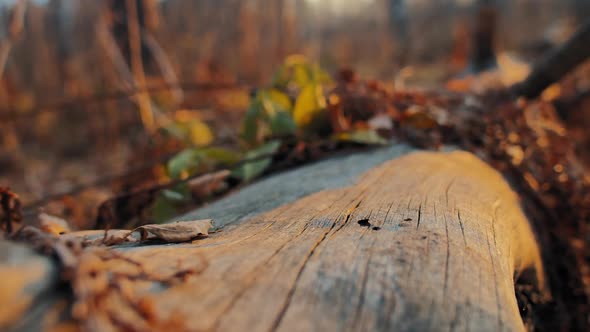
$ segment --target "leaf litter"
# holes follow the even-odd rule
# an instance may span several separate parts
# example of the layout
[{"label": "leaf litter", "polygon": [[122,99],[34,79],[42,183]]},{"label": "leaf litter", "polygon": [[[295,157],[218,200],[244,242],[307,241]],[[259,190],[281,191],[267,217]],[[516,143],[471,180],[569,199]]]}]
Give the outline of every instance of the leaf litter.
[{"label": "leaf litter", "polygon": [[[125,244],[170,243],[183,243],[206,237],[213,225],[211,220],[193,220],[160,225],[144,225],[131,230],[86,231],[57,234],[53,227],[44,229],[31,226],[22,226],[7,236],[10,240],[25,243],[40,253],[56,259],[59,265],[61,281],[70,287],[73,299],[70,315],[84,331],[107,331],[120,330],[141,331],[171,329],[176,330],[187,330],[185,317],[175,314],[163,316],[155,308],[156,298],[147,291],[153,287],[166,288],[186,282],[190,278],[206,269],[208,263],[203,256],[192,257],[189,263],[179,260],[174,268],[163,272],[146,265],[147,261],[131,258],[129,254],[109,247]],[[41,216],[46,220],[54,221],[47,216]]]}]

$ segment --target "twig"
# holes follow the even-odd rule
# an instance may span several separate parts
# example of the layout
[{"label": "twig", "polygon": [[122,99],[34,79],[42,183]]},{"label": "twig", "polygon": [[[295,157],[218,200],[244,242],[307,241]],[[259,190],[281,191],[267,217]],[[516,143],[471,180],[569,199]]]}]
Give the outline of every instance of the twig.
[{"label": "twig", "polygon": [[153,36],[149,32],[142,28],[142,37],[145,43],[150,50],[153,56],[159,67],[163,77],[167,85],[171,88],[173,96],[177,105],[182,103],[183,99],[183,93],[182,89],[178,85],[178,79],[170,62],[167,55]]},{"label": "twig", "polygon": [[10,52],[14,43],[18,38],[21,34],[23,29],[24,23],[24,17],[26,10],[27,4],[27,0],[18,0],[15,4],[11,15],[11,19],[8,28],[8,35],[7,39],[3,41],[0,45],[0,80],[2,79],[3,75]]},{"label": "twig", "polygon": [[68,191],[49,195],[27,205],[23,208],[25,215],[29,215],[32,213],[36,213],[36,209],[50,202],[60,199],[64,197],[78,194],[88,189],[103,185],[109,184],[120,179],[127,177],[132,174],[137,174],[135,173],[148,170],[159,164],[166,162],[176,155],[179,151],[175,151],[162,157],[157,160],[153,161],[134,167],[128,169],[122,173],[105,176],[89,182],[80,184],[80,185],[74,187]]},{"label": "twig", "polygon": [[[0,82],[2,81],[9,56],[14,44],[21,34],[24,26],[24,21],[27,4],[27,0],[18,0],[15,4],[11,14],[11,17],[7,27],[8,35],[6,39],[0,42]],[[20,148],[20,142],[15,127],[0,120],[0,133],[2,133],[4,137],[4,144],[3,149],[11,149],[16,160],[18,160],[21,164],[25,157]],[[6,92],[3,87],[0,87],[0,99],[4,97]]]},{"label": "twig", "polygon": [[[106,184],[125,177],[140,171],[148,169],[158,164],[165,162],[176,154],[171,155],[167,155],[156,162],[152,162],[138,167],[128,169],[123,173],[104,177],[91,182],[85,183],[75,187],[68,191],[47,196],[39,200],[25,206],[23,209],[25,215],[29,215],[36,212],[37,209],[48,203],[62,198],[68,196],[75,195],[87,189]],[[159,190],[169,188],[179,184],[188,182],[204,175],[211,174],[212,172],[204,172],[195,174],[183,180],[172,180],[166,183],[157,185],[146,190]],[[245,158],[233,164],[229,165],[222,164],[222,166],[228,166],[238,167],[250,163],[275,157],[278,153],[273,153],[261,155],[254,158]],[[214,172],[220,170],[214,170]]]},{"label": "twig", "polygon": [[[127,21],[128,29],[128,34],[130,49],[130,59],[133,76],[137,85],[141,86],[145,86],[145,74],[143,66],[141,47],[141,31],[138,18],[138,11],[137,0],[126,0]],[[138,102],[141,118],[145,128],[148,133],[154,133],[156,129],[156,126],[150,98],[146,92],[141,92],[136,95]]]},{"label": "twig", "polygon": [[81,97],[73,98],[35,106],[25,110],[19,110],[7,107],[0,107],[0,122],[4,122],[15,121],[21,119],[27,119],[47,113],[59,112],[61,110],[73,107],[78,107],[83,104],[90,104],[101,103],[108,100],[126,99],[142,92],[150,93],[174,89],[179,89],[185,91],[215,91],[241,89],[248,90],[250,86],[238,83],[220,84],[199,83],[185,82],[184,83],[170,84],[166,83],[160,84],[154,84],[138,88],[127,87],[123,90]]},{"label": "twig", "polygon": [[[103,19],[98,21],[97,29],[97,33],[99,40],[103,46],[111,60],[123,79],[123,86],[135,93],[126,93],[123,97],[134,97],[130,99],[134,101],[139,108],[141,117],[145,127],[148,132],[155,130],[155,126],[154,115],[157,115],[159,120],[165,125],[172,122],[164,113],[159,111],[158,107],[153,103],[149,97],[149,91],[139,87],[145,87],[145,79],[143,76],[143,65],[141,65],[140,80],[144,84],[139,84],[134,73],[131,72],[120,50],[111,33],[109,32]],[[146,101],[149,105],[146,109]],[[147,99],[141,96],[147,96]],[[151,125],[154,125],[151,131]]]}]

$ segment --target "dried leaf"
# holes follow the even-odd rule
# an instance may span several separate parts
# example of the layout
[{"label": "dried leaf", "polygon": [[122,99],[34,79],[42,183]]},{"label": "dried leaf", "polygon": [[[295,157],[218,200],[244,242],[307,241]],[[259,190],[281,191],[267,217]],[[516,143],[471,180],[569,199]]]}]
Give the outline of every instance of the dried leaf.
[{"label": "dried leaf", "polygon": [[373,130],[362,130],[358,131],[338,134],[336,137],[339,140],[348,142],[352,142],[371,145],[384,145],[388,143],[385,139],[381,137],[378,133]]},{"label": "dried leaf", "polygon": [[393,128],[393,124],[391,116],[387,114],[380,114],[371,118],[367,123],[370,129],[377,130],[392,130]]},{"label": "dried leaf", "polygon": [[0,219],[4,222],[0,226],[0,230],[4,230],[7,234],[11,234],[14,228],[14,225],[22,223],[22,211],[21,202],[18,195],[14,193],[8,188],[0,187]]},{"label": "dried leaf", "polygon": [[438,126],[436,121],[432,115],[428,113],[426,109],[420,106],[414,105],[406,111],[402,120],[402,124],[407,125],[413,127],[417,129],[432,129]]},{"label": "dried leaf", "polygon": [[209,231],[212,227],[212,219],[205,219],[207,220],[186,221],[176,222],[168,224],[157,225],[156,224],[140,226],[129,233],[140,232],[141,236],[141,243],[147,240],[156,239],[162,240],[171,243],[177,243],[190,241],[200,236],[208,236]]},{"label": "dried leaf", "polygon": [[44,213],[39,214],[39,219],[41,230],[47,233],[55,235],[59,235],[71,232],[69,224],[66,220]]}]

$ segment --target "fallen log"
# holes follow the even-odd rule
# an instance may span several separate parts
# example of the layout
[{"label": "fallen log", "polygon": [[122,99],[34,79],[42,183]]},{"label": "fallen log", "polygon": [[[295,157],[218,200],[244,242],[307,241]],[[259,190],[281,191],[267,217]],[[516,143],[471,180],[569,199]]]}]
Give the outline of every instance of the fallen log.
[{"label": "fallen log", "polygon": [[[95,280],[121,272],[123,261],[141,263],[143,273],[163,275],[192,265],[195,272],[181,282],[170,284],[148,283],[131,278],[108,292],[92,298],[93,308],[82,321],[68,321],[67,316],[56,315],[55,303],[38,296],[31,300],[33,311],[23,309],[0,321],[0,326],[23,330],[32,328],[45,329],[66,324],[91,330],[145,329],[160,330],[165,326],[179,330],[246,330],[250,331],[285,330],[465,330],[492,331],[499,330],[522,331],[525,327],[519,313],[514,286],[517,278],[526,278],[542,290],[544,283],[539,249],[532,230],[519,205],[519,199],[499,173],[468,152],[415,153],[404,145],[322,162],[280,174],[254,184],[220,201],[186,216],[181,219],[212,218],[221,230],[204,239],[187,244],[122,247],[115,250],[124,258],[107,259],[86,272]],[[46,283],[36,291],[42,293],[57,288],[56,284]],[[0,297],[1,307],[5,308],[11,298]],[[72,301],[62,293],[62,301]]]}]

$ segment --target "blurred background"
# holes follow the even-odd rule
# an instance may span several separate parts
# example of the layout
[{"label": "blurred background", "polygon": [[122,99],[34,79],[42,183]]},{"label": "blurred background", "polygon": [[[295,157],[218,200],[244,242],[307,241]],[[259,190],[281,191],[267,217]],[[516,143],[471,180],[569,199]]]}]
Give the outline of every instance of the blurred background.
[{"label": "blurred background", "polygon": [[[125,181],[111,181],[110,175],[127,172],[129,177],[149,177],[136,168],[150,161],[154,163],[179,149],[179,142],[164,140],[153,134],[153,120],[148,113],[174,119],[196,117],[212,128],[216,145],[237,145],[237,133],[252,88],[267,83],[286,56],[296,53],[305,55],[332,73],[341,68],[354,68],[361,76],[425,87],[439,86],[448,80],[485,67],[486,58],[479,59],[474,51],[478,43],[486,44],[486,38],[493,38],[499,66],[510,76],[527,69],[544,52],[564,42],[590,14],[590,0],[211,0],[2,0],[0,4],[0,186],[11,186],[30,207],[46,206],[49,212],[76,214],[74,206],[63,194],[57,202],[47,197],[72,191],[93,206],[125,188]],[[93,186],[77,187],[95,181]],[[153,173],[159,170],[147,167]]]}]

